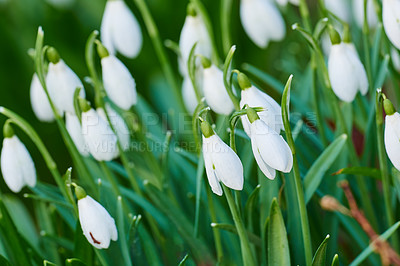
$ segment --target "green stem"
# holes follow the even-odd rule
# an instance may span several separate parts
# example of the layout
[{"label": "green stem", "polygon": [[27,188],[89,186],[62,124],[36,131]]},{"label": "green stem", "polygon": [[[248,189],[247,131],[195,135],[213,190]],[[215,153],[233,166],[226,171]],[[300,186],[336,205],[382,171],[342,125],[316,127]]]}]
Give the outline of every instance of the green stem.
[{"label": "green stem", "polygon": [[[212,228],[215,242],[216,251],[219,263],[222,263],[222,260],[224,256],[223,249],[220,232],[218,228]],[[212,223],[216,223],[218,222],[213,201],[212,196],[213,195],[209,186],[206,186],[207,198],[208,205],[210,213]]]},{"label": "green stem", "polygon": [[308,219],[306,206],[304,198],[304,192],[301,181],[300,172],[297,160],[295,146],[291,131],[289,119],[290,88],[291,84],[292,76],[290,76],[284,90],[282,97],[282,117],[288,143],[288,144],[291,149],[293,157],[293,171],[296,190],[296,194],[300,216],[300,220],[302,231],[304,249],[305,253],[306,265],[308,266],[312,264],[312,249],[310,231]]},{"label": "green stem", "polygon": [[[376,92],[376,119],[377,139],[378,149],[379,163],[381,172],[383,192],[385,211],[387,221],[387,225],[385,228],[393,225],[395,221],[393,214],[393,209],[391,202],[390,183],[390,179],[388,169],[384,144],[383,129],[382,99],[381,89]],[[392,239],[393,239],[392,243],[396,251],[399,247],[399,243],[398,234],[394,234]]]},{"label": "green stem", "polygon": [[300,12],[305,29],[307,29],[309,32],[311,29],[311,24],[310,15],[306,0],[300,0],[299,7]]},{"label": "green stem", "polygon": [[372,70],[370,52],[369,35],[370,31],[368,22],[367,13],[367,0],[364,0],[363,10],[364,14],[363,31],[362,29],[363,37],[363,42],[365,57],[365,64],[370,90],[371,93],[374,90],[373,86],[373,83]]},{"label": "green stem", "polygon": [[221,26],[222,42],[224,55],[225,54],[227,54],[232,44],[231,31],[231,24],[232,6],[233,0],[222,0],[221,3],[220,14],[221,22],[220,20]]},{"label": "green stem", "polygon": [[234,44],[230,49],[228,54],[224,63],[223,74],[224,84],[227,92],[235,108],[235,110],[239,110],[240,108],[240,104],[238,98],[233,94],[232,87],[231,76],[230,74],[228,78],[228,75],[230,67],[233,58],[234,52],[235,54],[236,47]]},{"label": "green stem", "polygon": [[230,210],[232,214],[235,225],[240,239],[242,255],[243,265],[247,266],[256,265],[253,257],[248,238],[247,233],[242,220],[240,216],[239,212],[237,208],[230,189],[225,186],[226,185],[221,184],[223,188],[225,196],[227,200]]}]

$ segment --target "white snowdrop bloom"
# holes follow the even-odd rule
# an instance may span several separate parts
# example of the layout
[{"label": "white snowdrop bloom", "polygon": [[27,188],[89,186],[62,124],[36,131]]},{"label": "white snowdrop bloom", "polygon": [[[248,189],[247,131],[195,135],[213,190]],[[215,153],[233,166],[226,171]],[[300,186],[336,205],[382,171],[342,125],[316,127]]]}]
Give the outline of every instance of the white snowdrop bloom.
[{"label": "white snowdrop bloom", "polygon": [[47,87],[50,97],[61,115],[65,112],[75,113],[73,102],[73,96],[75,91],[78,87],[81,88],[80,93],[80,97],[85,97],[85,93],[83,84],[78,77],[65,63],[59,56],[57,52],[54,48],[49,48],[47,51],[47,56],[50,62],[48,67],[48,71],[46,79],[46,83]]},{"label": "white snowdrop bloom", "polygon": [[66,128],[69,134],[80,154],[84,156],[88,156],[89,154],[88,148],[86,145],[84,138],[82,134],[82,129],[81,124],[78,117],[74,114],[72,114],[68,112],[65,113],[65,118]]},{"label": "white snowdrop bloom", "polygon": [[382,11],[383,24],[386,34],[394,46],[398,49],[400,49],[400,0],[383,0],[383,13]]},{"label": "white snowdrop bloom", "polygon": [[[364,0],[353,0],[353,11],[355,19],[356,22],[359,27],[362,28],[364,24]],[[378,18],[374,7],[373,0],[368,0],[367,3],[367,16],[368,24],[370,28],[376,28],[376,27],[378,23]]]},{"label": "white snowdrop bloom", "polygon": [[255,159],[259,167],[266,177],[272,180],[275,178],[276,170],[287,173],[291,171],[293,164],[293,157],[290,148],[282,136],[270,127],[256,115],[255,111],[251,109],[256,118],[249,117],[251,122],[250,127],[250,135],[252,148]]},{"label": "white snowdrop bloom", "polygon": [[325,0],[325,5],[328,10],[337,16],[342,20],[348,23],[350,22],[351,15],[350,10],[350,8],[348,0]]},{"label": "white snowdrop bloom", "polygon": [[115,54],[117,50],[123,55],[130,58],[135,58],[139,53],[141,49],[143,40],[142,39],[142,34],[140,26],[137,20],[123,0],[108,0],[104,12],[101,25],[101,39],[105,46],[111,54]]},{"label": "white snowdrop bloom", "polygon": [[190,52],[194,44],[197,43],[195,50],[195,54],[200,54],[208,58],[212,57],[211,56],[212,50],[211,40],[209,34],[207,30],[204,22],[200,14],[197,13],[191,3],[188,6],[188,13],[186,17],[185,21],[180,34],[179,45],[180,51],[181,49],[182,60],[185,65],[189,57]]},{"label": "white snowdrop bloom", "polygon": [[117,145],[117,138],[109,126],[108,122],[101,118],[98,113],[89,106],[87,102],[82,104],[85,100],[81,100],[82,118],[82,134],[90,153],[96,160],[101,161],[109,161],[117,157],[119,152]]},{"label": "white snowdrop bloom", "polygon": [[289,3],[290,3],[294,5],[299,6],[300,2],[300,0],[276,0],[277,3],[281,6],[285,6]]},{"label": "white snowdrop bloom", "polygon": [[341,42],[332,45],[328,61],[328,68],[329,76],[333,90],[339,99],[346,102],[352,102],[359,90],[363,96],[368,92],[368,81],[365,69],[361,61],[353,44]]},{"label": "white snowdrop bloom", "polygon": [[137,100],[137,96],[136,85],[135,81],[131,74],[127,68],[119,59],[112,55],[108,55],[108,53],[102,54],[99,52],[101,59],[103,81],[104,87],[108,96],[116,105],[122,109],[129,110],[132,106],[136,104]]},{"label": "white snowdrop bloom", "polygon": [[110,215],[106,209],[99,203],[89,196],[87,196],[85,192],[82,188],[78,187],[75,189],[78,200],[78,205],[79,219],[82,230],[84,235],[88,241],[93,246],[98,249],[106,249],[109,247],[111,240],[116,241],[118,238],[118,234],[114,219]]},{"label": "white snowdrop bloom", "polygon": [[30,97],[32,108],[36,116],[40,121],[45,122],[50,122],[54,121],[54,115],[49,102],[46,94],[42,86],[36,73],[35,73],[32,78],[31,84],[30,87]]},{"label": "white snowdrop bloom", "polygon": [[28,151],[25,146],[13,132],[10,125],[6,124],[4,130],[4,137],[3,144],[1,152],[1,171],[5,182],[11,191],[15,193],[20,192],[23,187],[27,185],[27,186],[34,187],[36,184],[36,172],[35,168],[34,163]]},{"label": "white snowdrop bloom", "polygon": [[[110,104],[106,104],[106,107],[109,118],[114,129],[120,141],[120,145],[122,146],[123,150],[125,150],[129,149],[130,145],[130,133],[128,128],[122,117],[113,109],[108,105]],[[108,123],[108,120],[103,108],[97,108],[96,110],[99,115],[102,119]]]},{"label": "white snowdrop bloom", "polygon": [[215,134],[208,122],[205,121],[201,123],[201,127],[203,134],[203,141],[202,148],[206,171],[210,187],[215,194],[221,196],[223,192],[219,182],[221,182],[228,187],[237,190],[242,190],[244,181],[243,172],[243,166],[237,154]]},{"label": "white snowdrop bloom", "polygon": [[391,58],[394,68],[398,71],[400,71],[400,55],[398,50],[393,47],[391,47]]},{"label": "white snowdrop bloom", "polygon": [[228,115],[234,110],[234,106],[228,94],[224,85],[223,78],[223,72],[209,61],[202,57],[203,67],[203,92],[207,103],[214,112],[224,115]]},{"label": "white snowdrop bloom", "polygon": [[240,16],[243,27],[246,33],[249,37],[258,47],[263,48],[267,47],[270,41],[281,41],[285,36],[286,32],[285,23],[278,9],[273,2],[266,0],[241,0],[240,5]]},{"label": "white snowdrop bloom", "polygon": [[[261,91],[251,84],[246,75],[241,72],[238,77],[239,84],[241,88],[241,94],[240,107],[243,108],[246,104],[250,107],[262,107],[266,110],[258,113],[261,120],[265,122],[268,126],[274,130],[279,134],[281,130],[284,130],[280,105],[271,97],[265,93]],[[241,120],[245,131],[248,136],[250,136],[250,123],[247,116],[241,116]]]},{"label": "white snowdrop bloom", "polygon": [[386,151],[389,158],[392,163],[396,168],[396,169],[400,171],[400,113],[396,112],[390,100],[384,99],[384,105],[386,114],[385,121],[385,126],[384,139]]},{"label": "white snowdrop bloom", "polygon": [[185,75],[182,84],[182,95],[185,106],[187,110],[190,114],[193,114],[198,104],[198,103],[195,91],[192,83],[190,79],[187,75]]}]

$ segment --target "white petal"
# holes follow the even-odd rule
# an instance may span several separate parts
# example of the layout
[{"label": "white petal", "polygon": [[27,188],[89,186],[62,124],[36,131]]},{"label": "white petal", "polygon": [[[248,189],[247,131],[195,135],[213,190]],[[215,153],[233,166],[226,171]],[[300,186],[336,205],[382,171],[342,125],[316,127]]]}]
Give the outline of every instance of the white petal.
[{"label": "white petal", "polygon": [[118,236],[117,231],[114,220],[109,214],[105,208],[96,201],[91,198],[89,195],[84,198],[79,200],[78,201],[79,218],[83,233],[89,242],[95,247],[99,249],[104,249],[108,248],[111,240],[117,241]]},{"label": "white petal", "polygon": [[400,0],[383,0],[383,25],[387,36],[394,46],[398,49],[400,49]]},{"label": "white petal", "polygon": [[187,62],[190,52],[194,44],[197,42],[195,50],[195,54],[200,54],[210,59],[212,50],[211,41],[209,35],[202,18],[199,15],[195,17],[191,16],[187,16],[184,23],[180,36],[179,42],[179,46],[181,51],[182,57],[183,62]]},{"label": "white petal", "polygon": [[133,58],[139,54],[142,46],[142,33],[138,22],[133,14],[127,6],[122,0],[116,0],[112,1],[107,1],[101,28],[102,40],[106,48],[113,54],[115,49],[126,57]]},{"label": "white petal", "polygon": [[66,111],[65,116],[66,128],[74,143],[81,155],[86,156],[90,155],[89,154],[88,147],[86,147],[86,144],[84,138],[82,134],[82,130],[80,122],[77,116]]},{"label": "white petal", "polygon": [[[364,0],[353,0],[353,10],[354,16],[358,26],[362,28],[364,24]],[[378,19],[375,10],[373,2],[373,0],[368,0],[367,3],[367,16],[368,24],[370,28],[376,28],[376,27],[378,23]]]},{"label": "white petal", "polygon": [[225,88],[223,81],[223,72],[215,66],[213,64],[210,68],[204,69],[203,74],[203,90],[206,101],[213,111],[219,114],[228,115],[234,110],[233,104]]},{"label": "white petal", "polygon": [[352,63],[353,67],[355,70],[355,74],[354,78],[358,80],[358,88],[363,96],[364,95],[368,92],[368,87],[369,85],[367,76],[366,71],[359,57],[355,47],[354,44],[350,43],[344,43],[344,44],[347,48],[347,55],[349,59]]},{"label": "white petal", "polygon": [[218,179],[215,172],[215,167],[212,162],[212,158],[211,155],[213,148],[213,143],[210,139],[203,136],[203,147],[202,145],[204,163],[205,163],[206,172],[209,184],[213,192],[219,196],[220,196],[224,193],[223,192]]},{"label": "white petal", "polygon": [[285,27],[285,23],[280,13],[276,6],[272,3],[268,1],[262,0],[242,0],[240,6],[240,16],[243,27],[247,34],[254,43],[261,48],[266,48],[270,40],[279,41],[285,37],[286,31]]},{"label": "white petal", "polygon": [[32,78],[32,80],[30,88],[30,96],[32,108],[36,116],[40,121],[45,122],[50,122],[54,121],[54,115],[49,102],[46,94],[39,80],[39,79],[35,73]]},{"label": "white petal", "polygon": [[[111,108],[109,104],[106,104],[107,112],[113,127],[115,130],[120,141],[121,147],[122,145],[123,150],[128,150],[130,146],[130,133],[128,128],[121,116],[113,109]],[[108,123],[108,120],[106,115],[103,109],[101,108],[97,108],[97,112],[102,119]]]},{"label": "white petal", "polygon": [[189,77],[185,75],[183,80],[182,87],[182,95],[184,102],[186,108],[190,114],[193,114],[196,107],[197,107],[198,103],[194,88],[191,81]]},{"label": "white petal", "polygon": [[400,55],[398,50],[393,47],[391,47],[391,58],[394,68],[398,71],[400,71]]},{"label": "white petal", "polygon": [[107,122],[102,119],[92,108],[88,111],[82,113],[82,133],[91,155],[98,161],[109,161],[113,159],[118,156],[117,138],[110,128]]},{"label": "white petal", "polygon": [[293,159],[291,151],[288,145],[284,139],[277,132],[272,129],[261,120],[255,120],[251,125],[251,140],[254,145],[258,150],[260,154],[263,161],[269,166],[273,168],[282,172],[290,172],[293,164]]},{"label": "white petal", "polygon": [[342,20],[343,20],[348,23],[350,22],[350,7],[348,1],[349,0],[325,0],[325,4],[327,9],[337,16]]},{"label": "white petal", "polygon": [[85,97],[85,93],[83,85],[75,73],[65,64],[63,60],[60,60],[57,64],[49,63],[48,73],[46,79],[46,84],[49,91],[50,96],[58,110],[62,113],[65,112],[75,113],[73,102],[73,96],[77,87],[81,88],[80,95],[83,99]]},{"label": "white petal", "polygon": [[3,147],[1,153],[1,168],[4,179],[7,185],[12,191],[16,193],[20,191],[23,186],[27,185],[33,187],[36,185],[36,172],[34,164],[32,159],[28,151],[23,143],[15,135],[10,138],[5,138],[3,141]]},{"label": "white petal", "polygon": [[259,167],[263,173],[266,177],[272,180],[275,179],[276,172],[274,168],[269,167],[267,163],[262,159],[260,152],[255,142],[252,141],[251,143],[254,156],[257,163]]},{"label": "white petal", "polygon": [[400,171],[400,114],[396,112],[392,115],[387,115],[385,119],[385,132],[384,139],[386,151],[389,158],[393,165]]},{"label": "white petal", "polygon": [[137,98],[136,86],[135,81],[129,71],[123,63],[113,55],[111,55],[106,57],[101,60],[104,87],[107,93],[107,94],[114,103],[121,108],[126,110],[130,109],[132,105],[136,104]]}]

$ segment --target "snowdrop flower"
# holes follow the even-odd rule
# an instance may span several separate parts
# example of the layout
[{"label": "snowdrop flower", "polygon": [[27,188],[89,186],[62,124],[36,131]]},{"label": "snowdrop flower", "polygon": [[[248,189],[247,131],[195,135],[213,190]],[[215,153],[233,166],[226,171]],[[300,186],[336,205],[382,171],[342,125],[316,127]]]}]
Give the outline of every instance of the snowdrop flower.
[{"label": "snowdrop flower", "polygon": [[[239,85],[241,89],[241,94],[240,107],[243,108],[246,104],[250,107],[262,107],[266,110],[258,113],[261,120],[265,123],[271,128],[279,134],[281,130],[284,130],[281,112],[281,108],[279,104],[271,97],[265,93],[253,86],[245,74],[239,72],[238,79]],[[250,123],[247,116],[241,116],[241,120],[245,131],[248,136],[252,135],[251,134],[250,127]]]},{"label": "snowdrop flower", "polygon": [[268,0],[241,0],[240,5],[240,16],[243,27],[246,33],[249,37],[258,47],[262,48],[266,48],[270,41],[281,41],[285,36],[286,32],[285,23],[278,9],[274,4],[274,3]]},{"label": "snowdrop flower", "polygon": [[[130,145],[130,133],[126,124],[122,118],[115,110],[111,108],[109,104],[106,104],[106,110],[112,125],[117,135],[123,150],[125,150],[129,149]],[[96,110],[100,117],[109,124],[108,121],[106,114],[103,108],[97,108]]]},{"label": "snowdrop flower", "polygon": [[[362,28],[364,24],[364,0],[353,0],[353,11],[356,23],[357,23],[360,28]],[[370,28],[376,28],[376,27],[378,23],[378,18],[374,7],[373,0],[368,0],[367,3],[367,16],[368,24]]]},{"label": "snowdrop flower", "polygon": [[383,15],[382,13],[383,21],[383,25],[387,36],[394,46],[398,49],[400,49],[400,0],[383,0]]},{"label": "snowdrop flower", "polygon": [[253,108],[247,108],[247,115],[250,122],[250,135],[252,148],[254,156],[259,167],[266,177],[272,180],[275,178],[276,170],[287,173],[291,171],[293,164],[293,159],[291,149],[281,135],[274,130],[261,120]]},{"label": "snowdrop flower", "polygon": [[140,52],[142,45],[142,34],[140,26],[135,17],[123,0],[108,0],[105,8],[101,25],[101,39],[105,46],[111,54],[115,54],[117,51],[129,58],[135,58]]},{"label": "snowdrop flower", "polygon": [[348,0],[325,0],[325,5],[328,10],[337,16],[342,20],[348,23],[350,22],[350,15],[351,17]]},{"label": "snowdrop flower", "polygon": [[77,116],[66,111],[65,116],[66,128],[69,134],[80,154],[84,156],[88,156],[89,152],[82,134],[82,129],[81,124]]},{"label": "snowdrop flower", "polygon": [[32,108],[36,116],[40,121],[45,122],[50,122],[54,121],[54,115],[46,94],[42,86],[36,73],[33,76],[31,83],[30,90],[30,96]]},{"label": "snowdrop flower", "polygon": [[299,6],[300,2],[300,0],[276,0],[277,3],[281,6],[285,6],[289,3],[290,3],[294,5]]},{"label": "snowdrop flower", "polygon": [[84,88],[82,83],[75,73],[70,69],[60,57],[57,51],[53,47],[49,47],[47,51],[47,56],[49,61],[50,61],[47,74],[46,81],[47,88],[51,99],[61,115],[65,112],[75,113],[73,102],[73,96],[75,91],[78,87],[81,88],[80,93],[80,97],[85,97],[85,93]]},{"label": "snowdrop flower", "polygon": [[103,81],[104,87],[106,91],[108,96],[116,105],[122,109],[129,110],[132,106],[136,104],[137,100],[137,94],[135,81],[129,71],[123,63],[117,58],[113,55],[109,54],[106,48],[99,42],[97,42],[97,47],[98,53],[101,59]]},{"label": "snowdrop flower", "polygon": [[108,161],[112,160],[118,156],[117,138],[109,126],[108,122],[101,118],[97,112],[91,108],[88,102],[80,97],[79,101],[82,112],[82,134],[90,153],[96,160],[101,161]]},{"label": "snowdrop flower", "polygon": [[244,181],[243,172],[243,166],[237,154],[217,136],[207,121],[203,121],[201,124],[201,128],[203,135],[203,144],[202,148],[206,171],[210,187],[215,194],[221,196],[223,192],[219,182],[221,182],[228,187],[237,190],[242,190]]},{"label": "snowdrop flower", "polygon": [[354,99],[359,90],[363,96],[368,92],[368,81],[365,69],[360,60],[356,50],[352,43],[344,42],[340,42],[340,37],[335,30],[332,34],[332,45],[328,61],[328,70],[332,88],[338,98],[346,102],[352,102]]},{"label": "snowdrop flower", "polygon": [[209,58],[211,57],[212,49],[211,40],[202,17],[198,15],[193,5],[189,3],[187,15],[180,35],[179,44],[180,49],[183,61],[185,66],[189,56],[190,52],[194,44],[197,43],[195,50],[195,54],[200,54],[204,56]]},{"label": "snowdrop flower", "polygon": [[86,194],[85,190],[78,186],[75,189],[75,193],[77,197],[78,201],[78,205],[79,219],[82,230],[84,235],[88,241],[93,246],[98,249],[106,249],[109,247],[111,240],[117,241],[118,237],[118,234],[114,219],[110,215],[104,207],[92,198]]},{"label": "snowdrop flower", "polygon": [[225,88],[223,81],[223,72],[209,61],[206,57],[201,57],[202,65],[204,69],[203,72],[203,92],[207,103],[213,111],[219,114],[228,115],[234,110],[234,106]]},{"label": "snowdrop flower", "polygon": [[389,99],[385,99],[383,103],[384,103],[384,107],[386,115],[385,120],[385,126],[384,139],[386,151],[389,158],[392,163],[396,168],[396,169],[400,171],[400,113],[396,112],[392,104]]},{"label": "snowdrop flower", "polygon": [[36,184],[36,172],[35,168],[34,163],[28,151],[25,146],[14,133],[10,125],[6,122],[4,126],[4,135],[3,146],[1,152],[1,169],[4,180],[7,185],[12,192],[18,193],[23,187],[27,185],[33,188]]},{"label": "snowdrop flower", "polygon": [[189,76],[188,78],[188,75],[185,75],[183,79],[182,86],[182,95],[185,106],[189,113],[192,114],[194,113],[196,106],[197,108],[198,103],[195,91],[191,80]]},{"label": "snowdrop flower", "polygon": [[394,68],[398,71],[400,71],[400,55],[398,50],[393,47],[391,47],[391,58]]}]

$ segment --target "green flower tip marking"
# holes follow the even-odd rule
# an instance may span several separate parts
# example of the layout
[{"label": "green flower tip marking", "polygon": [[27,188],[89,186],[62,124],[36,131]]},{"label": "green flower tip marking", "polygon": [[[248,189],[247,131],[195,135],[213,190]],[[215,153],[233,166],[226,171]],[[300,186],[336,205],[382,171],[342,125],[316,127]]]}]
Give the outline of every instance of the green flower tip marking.
[{"label": "green flower tip marking", "polygon": [[238,74],[237,80],[238,78],[239,87],[240,85],[241,90],[245,90],[251,87],[252,85],[248,77],[244,73],[240,72]]},{"label": "green flower tip marking", "polygon": [[102,59],[109,56],[109,53],[106,47],[98,40],[96,40],[95,43],[96,43],[97,51],[98,54],[101,59]]},{"label": "green flower tip marking", "polygon": [[383,106],[386,114],[389,115],[393,115],[396,111],[392,103],[389,99],[385,99],[383,102]]},{"label": "green flower tip marking", "polygon": [[200,59],[201,59],[201,63],[204,69],[206,69],[210,67],[212,66],[210,65],[212,65],[210,60],[207,58],[201,55],[199,55]]},{"label": "green flower tip marking", "polygon": [[90,110],[91,108],[90,104],[87,100],[80,97],[78,98],[80,109],[83,111],[81,112],[86,112]]},{"label": "green flower tip marking", "polygon": [[14,136],[14,131],[12,127],[8,121],[4,124],[3,131],[4,138],[10,138]]},{"label": "green flower tip marking", "polygon": [[75,189],[75,193],[78,200],[85,198],[87,195],[86,191],[81,187],[80,186],[76,186]]},{"label": "green flower tip marking", "polygon": [[252,108],[247,108],[246,110],[248,118],[250,122],[251,123],[252,123],[257,120],[260,119],[256,111]]},{"label": "green flower tip marking", "polygon": [[190,16],[194,17],[197,16],[197,12],[194,4],[193,3],[189,3],[187,7],[187,15]]},{"label": "green flower tip marking", "polygon": [[350,31],[348,26],[347,24],[344,28],[343,37],[343,42],[347,43],[351,43],[351,36]]},{"label": "green flower tip marking", "polygon": [[57,51],[54,47],[49,47],[46,52],[47,57],[50,62],[54,64],[56,64],[60,61],[60,57],[58,52]]},{"label": "green flower tip marking", "polygon": [[204,138],[208,138],[212,136],[213,134],[214,136],[214,132],[209,122],[207,121],[202,121],[201,124],[201,130],[203,134],[206,137]]},{"label": "green flower tip marking", "polygon": [[329,27],[329,33],[332,45],[339,44],[340,44],[341,40],[341,38],[339,34],[333,27]]}]

